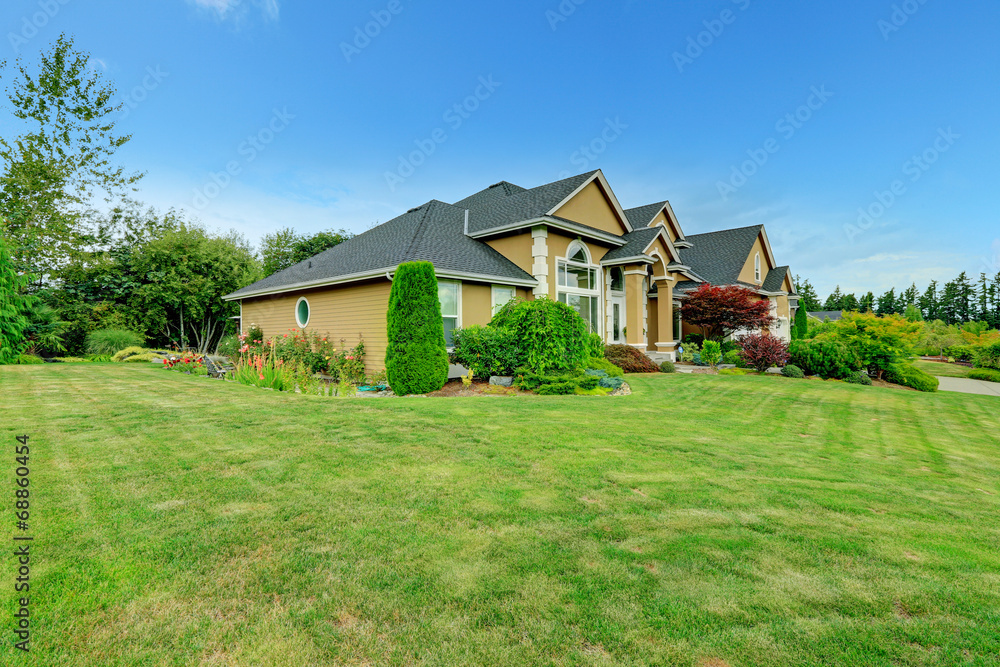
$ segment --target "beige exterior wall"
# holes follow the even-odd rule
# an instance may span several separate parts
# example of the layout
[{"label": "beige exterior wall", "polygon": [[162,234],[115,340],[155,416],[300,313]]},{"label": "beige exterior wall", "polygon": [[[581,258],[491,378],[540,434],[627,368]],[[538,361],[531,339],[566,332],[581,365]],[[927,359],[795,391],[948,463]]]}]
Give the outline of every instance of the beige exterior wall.
[{"label": "beige exterior wall", "polygon": [[654,219],[650,226],[663,225],[667,231],[667,234],[672,243],[678,239],[677,234],[668,220],[665,212],[661,211]]},{"label": "beige exterior wall", "polygon": [[573,198],[554,213],[554,215],[618,235],[624,234],[628,230],[623,224],[597,182],[592,182]]},{"label": "beige exterior wall", "polygon": [[[742,282],[760,285],[766,277],[768,271],[774,267],[770,264],[765,251],[762,239],[759,235],[738,278]],[[755,280],[755,257],[759,252],[761,259],[761,280]]]},{"label": "beige exterior wall", "polygon": [[300,297],[306,297],[310,305],[310,318],[306,330],[327,336],[338,344],[342,338],[349,347],[356,345],[360,335],[364,338],[366,346],[366,368],[370,373],[383,369],[387,343],[386,314],[391,284],[387,278],[369,282],[300,291],[276,296],[242,300],[242,324],[244,331],[252,324],[260,325],[266,337],[279,336],[297,328],[295,309]]},{"label": "beige exterior wall", "polygon": [[520,268],[531,275],[533,262],[532,251],[533,240],[530,229],[525,229],[508,236],[487,240],[486,243]]},{"label": "beige exterior wall", "polygon": [[[492,284],[486,284],[463,282],[461,289],[461,316],[459,324],[462,328],[474,325],[487,325],[492,320],[493,314],[492,308],[493,304]],[[529,299],[532,291],[522,288],[516,288],[516,299]]]}]

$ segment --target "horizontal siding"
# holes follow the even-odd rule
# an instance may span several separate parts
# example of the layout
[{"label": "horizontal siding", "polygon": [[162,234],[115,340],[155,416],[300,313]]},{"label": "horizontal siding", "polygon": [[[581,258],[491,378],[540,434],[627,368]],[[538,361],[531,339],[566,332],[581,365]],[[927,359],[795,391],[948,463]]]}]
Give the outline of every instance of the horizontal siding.
[{"label": "horizontal siding", "polygon": [[298,329],[294,310],[300,297],[306,297],[310,304],[311,314],[307,330],[330,338],[339,346],[342,338],[350,348],[356,345],[360,336],[364,338],[366,346],[366,368],[371,374],[383,369],[387,343],[386,314],[391,284],[388,279],[339,287],[335,286],[243,301],[243,325],[245,330],[252,324],[258,324],[268,338],[285,334]]}]

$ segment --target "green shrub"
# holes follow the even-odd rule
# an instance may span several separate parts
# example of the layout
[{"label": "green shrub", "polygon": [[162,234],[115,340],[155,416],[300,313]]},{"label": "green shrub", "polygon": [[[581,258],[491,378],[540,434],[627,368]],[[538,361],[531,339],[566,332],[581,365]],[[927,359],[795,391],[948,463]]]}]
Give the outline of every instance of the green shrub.
[{"label": "green shrub", "polygon": [[43,359],[35,355],[25,354],[21,354],[17,359],[16,363],[19,365],[37,365],[45,363]]},{"label": "green shrub", "polygon": [[586,366],[587,369],[603,371],[608,377],[623,377],[624,375],[622,369],[607,360],[602,355],[602,358],[590,357]]},{"label": "green shrub", "polygon": [[781,373],[783,376],[791,378],[801,379],[805,377],[805,374],[802,369],[795,365],[790,364],[781,369]]},{"label": "green shrub", "polygon": [[945,348],[944,352],[946,357],[952,357],[960,361],[973,361],[976,351],[975,346],[964,344],[960,345],[956,345]]},{"label": "green shrub", "polygon": [[117,362],[122,362],[133,356],[138,355],[145,354],[149,352],[147,349],[137,346],[133,346],[120,350],[112,355],[112,361]]},{"label": "green shrub", "polygon": [[871,386],[873,383],[868,373],[862,370],[860,370],[848,375],[844,380],[847,383]]},{"label": "green shrub", "polygon": [[724,340],[721,344],[721,352],[724,359],[727,354],[733,351],[739,352],[740,346],[737,341],[731,340]]},{"label": "green shrub", "polygon": [[663,373],[676,373],[676,367],[674,363],[668,360],[660,363],[660,371]]},{"label": "green shrub", "polygon": [[238,335],[230,335],[222,338],[217,347],[216,354],[227,357],[231,359],[236,359],[241,355],[240,350],[243,344]]},{"label": "green shrub", "polygon": [[598,385],[603,388],[610,389],[613,391],[619,389],[624,383],[624,379],[620,377],[605,377],[599,379]]},{"label": "green shrub", "polygon": [[703,343],[705,339],[704,335],[700,334],[688,334],[683,337],[682,342],[685,348],[691,343],[699,348]]},{"label": "green shrub", "polygon": [[989,343],[978,346],[973,351],[973,359],[976,367],[996,370],[1000,370],[1000,339]]},{"label": "green shrub", "polygon": [[473,371],[475,377],[486,378],[493,376],[512,376],[516,369],[525,365],[525,359],[515,332],[509,329],[476,325],[461,329],[456,329],[453,333],[454,351],[452,355],[453,362]]},{"label": "green shrub", "polygon": [[[31,282],[31,276],[19,274],[12,262],[4,237],[0,233],[0,364],[22,363],[20,359],[23,353],[28,347],[28,330],[30,326],[29,318],[38,301],[37,297],[25,294],[25,289]],[[4,223],[0,223],[1,230]]]},{"label": "green shrub", "polygon": [[738,368],[734,368],[730,369],[721,369],[719,372],[720,375],[735,376],[743,376],[751,374],[754,372],[752,369]]},{"label": "green shrub", "polygon": [[101,355],[106,354],[113,355],[126,348],[143,346],[146,338],[135,332],[126,330],[104,329],[105,330],[94,331],[87,335],[85,344],[87,353],[93,355]]},{"label": "green shrub", "polygon": [[591,356],[586,323],[572,308],[565,304],[544,298],[531,301],[517,300],[509,302],[501,308],[490,323],[491,327],[506,329],[513,332],[523,352],[525,366],[534,372],[545,373],[571,370],[583,367]]},{"label": "green shrub", "polygon": [[626,345],[608,345],[605,349],[605,358],[620,369],[625,373],[659,373],[659,368],[643,352],[636,348]]},{"label": "green shrub", "polygon": [[939,381],[936,377],[932,376],[910,364],[904,363],[892,365],[885,373],[884,377],[886,381],[896,384],[913,388],[925,392],[934,392],[938,390],[939,385]]},{"label": "green shrub", "polygon": [[799,367],[806,373],[810,375],[817,375],[825,379],[835,378],[842,379],[855,371],[860,370],[860,362],[855,354],[843,343],[831,340],[815,339],[813,340],[797,340],[792,342],[789,349],[791,357],[789,362]]},{"label": "green shrub", "polygon": [[143,353],[130,356],[123,360],[124,363],[150,363],[154,361],[161,361],[163,358],[152,353]]},{"label": "green shrub", "polygon": [[968,377],[971,379],[995,382],[1000,382],[1000,371],[985,369],[976,369],[969,372]]},{"label": "green shrub", "polygon": [[544,396],[559,395],[567,395],[574,394],[577,388],[576,384],[572,382],[563,382],[561,383],[547,384],[540,387],[536,390],[536,394]]},{"label": "green shrub", "polygon": [[706,340],[702,346],[701,357],[702,361],[713,367],[719,364],[722,358],[722,352],[720,343],[712,340]]},{"label": "green shrub", "polygon": [[600,335],[595,333],[593,333],[588,335],[587,339],[588,347],[588,351],[591,358],[595,358],[604,359],[604,343]]},{"label": "green shrub", "polygon": [[91,363],[90,359],[75,357],[59,357],[52,360],[58,363]]},{"label": "green shrub", "polygon": [[385,366],[390,386],[397,395],[424,394],[440,390],[447,381],[449,364],[444,332],[438,284],[433,265],[429,262],[410,262],[399,265],[394,277],[388,303],[387,324],[388,343],[385,360]]},{"label": "green shrub", "polygon": [[686,363],[694,363],[694,359],[695,355],[698,355],[700,361],[700,345],[694,342],[684,343],[681,346],[682,352],[680,361]]},{"label": "green shrub", "polygon": [[723,361],[725,364],[740,367],[744,365],[742,357],[739,350],[729,350],[724,354]]}]

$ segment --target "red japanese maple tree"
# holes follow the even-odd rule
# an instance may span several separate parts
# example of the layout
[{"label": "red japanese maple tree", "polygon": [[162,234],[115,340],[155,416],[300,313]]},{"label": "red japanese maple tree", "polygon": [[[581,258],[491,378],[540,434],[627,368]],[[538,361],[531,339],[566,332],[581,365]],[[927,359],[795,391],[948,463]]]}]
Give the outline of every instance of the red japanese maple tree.
[{"label": "red japanese maple tree", "polygon": [[775,318],[771,315],[769,299],[762,299],[750,289],[739,286],[714,286],[706,283],[687,296],[681,307],[681,316],[684,321],[701,327],[706,338],[719,341],[734,333],[768,328],[774,324]]}]

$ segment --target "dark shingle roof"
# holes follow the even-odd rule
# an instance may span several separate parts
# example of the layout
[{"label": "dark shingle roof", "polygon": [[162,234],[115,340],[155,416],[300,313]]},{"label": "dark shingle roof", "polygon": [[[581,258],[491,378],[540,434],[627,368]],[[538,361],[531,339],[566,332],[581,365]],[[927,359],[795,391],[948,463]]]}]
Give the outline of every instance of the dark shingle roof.
[{"label": "dark shingle roof", "polygon": [[[762,224],[748,227],[696,235],[686,237],[693,247],[680,250],[682,262],[711,284],[718,285],[736,284],[740,273],[763,227]],[[676,288],[683,289],[684,283],[679,283]]]},{"label": "dark shingle roof", "polygon": [[843,317],[843,311],[818,311],[814,312],[808,312],[807,315],[814,318],[824,321],[828,319],[832,322],[841,320]]},{"label": "dark shingle roof", "polygon": [[474,234],[499,227],[540,217],[545,215],[592,177],[595,172],[576,176],[528,190],[519,189],[516,185],[507,195],[507,188],[503,187],[490,188],[459,202],[456,206],[466,207],[470,210],[469,233]]},{"label": "dark shingle roof", "polygon": [[434,200],[296,265],[272,275],[232,294],[228,298],[235,298],[263,291],[277,290],[361,273],[392,269],[406,261],[432,261],[438,271],[452,271],[520,280],[534,280],[531,276],[486,244],[464,235],[465,209]]},{"label": "dark shingle roof", "polygon": [[660,233],[660,227],[655,227],[651,228],[647,227],[638,229],[633,232],[625,234],[622,238],[626,241],[626,245],[613,249],[606,254],[601,262],[608,262],[626,258],[636,257],[642,255],[645,250],[649,245]]},{"label": "dark shingle roof", "polygon": [[782,267],[777,267],[769,271],[761,287],[762,291],[775,292],[783,291],[783,283],[790,269],[787,265]]},{"label": "dark shingle roof", "polygon": [[510,196],[526,191],[526,189],[506,181],[502,181],[453,204],[461,208],[469,208],[485,206],[501,198]]},{"label": "dark shingle roof", "polygon": [[660,212],[667,203],[667,201],[660,202],[625,210],[626,215],[634,229],[648,227],[653,218]]}]

